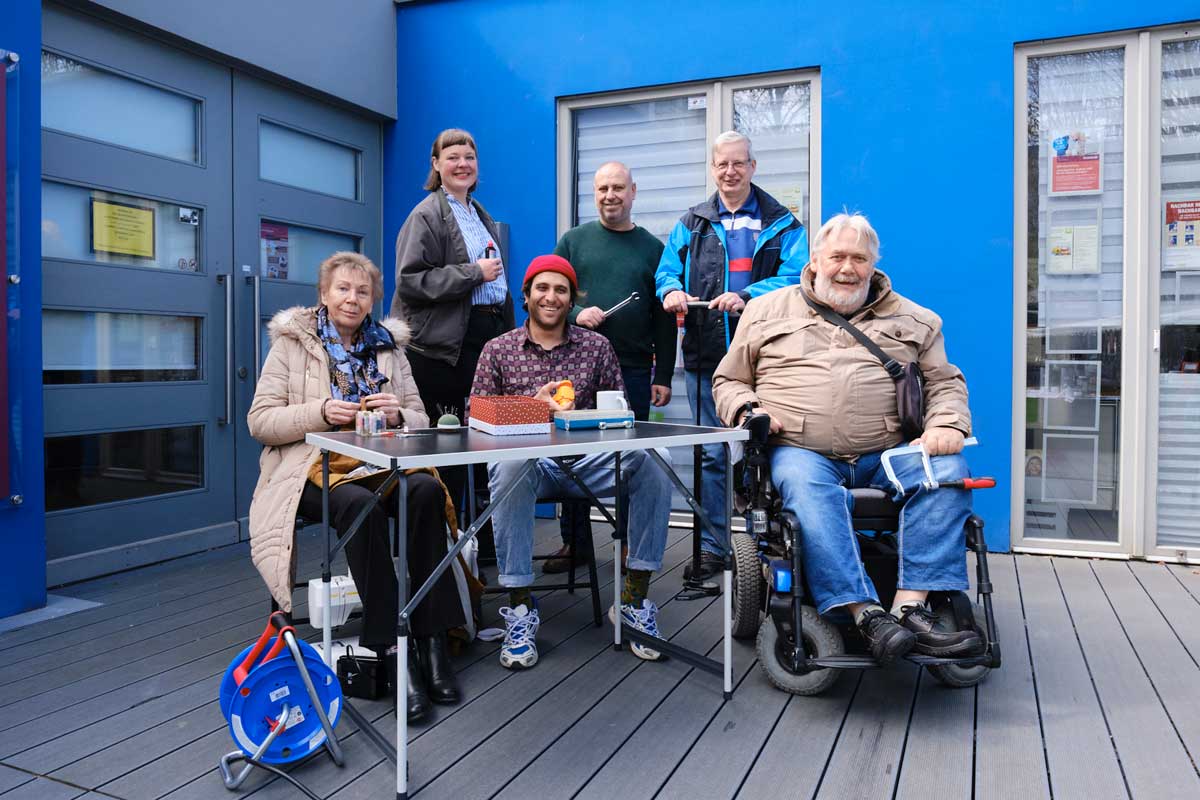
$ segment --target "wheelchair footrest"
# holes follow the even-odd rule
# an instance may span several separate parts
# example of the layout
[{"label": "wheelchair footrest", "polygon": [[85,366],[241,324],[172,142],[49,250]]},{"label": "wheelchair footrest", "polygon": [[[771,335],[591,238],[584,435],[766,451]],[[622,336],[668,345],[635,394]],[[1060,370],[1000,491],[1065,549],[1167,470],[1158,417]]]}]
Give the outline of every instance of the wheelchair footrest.
[{"label": "wheelchair footrest", "polygon": [[[880,665],[871,657],[864,655],[841,655],[806,659],[806,663],[809,668],[840,668],[845,669],[876,668]],[[905,660],[920,666],[938,666],[953,665],[966,666],[989,665],[989,656],[983,654],[959,658],[950,658],[934,657],[916,654],[905,655]]]},{"label": "wheelchair footrest", "polygon": [[906,655],[906,660],[921,666],[944,666],[948,665],[967,666],[990,665],[990,657],[986,654],[982,654],[963,657],[934,657],[915,654]]}]

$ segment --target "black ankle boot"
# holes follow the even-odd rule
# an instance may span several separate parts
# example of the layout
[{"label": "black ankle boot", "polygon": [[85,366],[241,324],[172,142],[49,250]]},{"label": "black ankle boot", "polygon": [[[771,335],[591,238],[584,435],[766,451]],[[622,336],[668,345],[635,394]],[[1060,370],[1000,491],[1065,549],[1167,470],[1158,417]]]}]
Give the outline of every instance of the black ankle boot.
[{"label": "black ankle boot", "polygon": [[461,701],[461,692],[454,674],[447,647],[447,634],[443,632],[432,636],[416,638],[417,646],[429,696],[435,704],[455,704]]},{"label": "black ankle boot", "polygon": [[[432,703],[425,687],[417,652],[410,639],[408,658],[407,691],[407,718],[409,722],[419,721],[428,715],[432,708]],[[389,676],[393,689],[398,690],[398,667],[396,655],[392,654],[389,658]]]}]

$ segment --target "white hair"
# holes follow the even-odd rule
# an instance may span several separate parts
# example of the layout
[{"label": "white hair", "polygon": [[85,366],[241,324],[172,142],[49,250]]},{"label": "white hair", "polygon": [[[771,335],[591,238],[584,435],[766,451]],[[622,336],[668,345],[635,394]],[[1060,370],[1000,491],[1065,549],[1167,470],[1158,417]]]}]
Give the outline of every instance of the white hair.
[{"label": "white hair", "polygon": [[856,243],[865,243],[872,259],[873,264],[879,261],[880,255],[880,245],[878,235],[869,222],[865,215],[858,212],[850,213],[843,212],[832,217],[822,225],[813,239],[812,250],[814,254],[821,251],[827,239],[838,234],[843,230],[849,228],[857,234]]},{"label": "white hair", "polygon": [[721,145],[744,143],[747,150],[747,156],[749,160],[754,161],[755,159],[750,138],[734,129],[720,134],[713,140],[712,147],[712,157],[715,158],[716,151]]}]

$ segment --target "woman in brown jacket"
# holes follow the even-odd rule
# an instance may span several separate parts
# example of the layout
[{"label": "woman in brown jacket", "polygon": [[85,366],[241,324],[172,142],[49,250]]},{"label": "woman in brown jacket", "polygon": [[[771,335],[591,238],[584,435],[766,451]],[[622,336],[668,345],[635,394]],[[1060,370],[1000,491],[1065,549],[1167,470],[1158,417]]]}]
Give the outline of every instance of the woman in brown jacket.
[{"label": "woman in brown jacket", "polygon": [[[408,325],[395,317],[376,323],[368,313],[382,291],[381,273],[371,261],[358,253],[336,252],[319,267],[317,308],[297,307],[278,312],[270,326],[272,344],[247,418],[251,434],[265,446],[260,459],[260,476],[250,508],[251,555],[280,608],[290,611],[294,521],[298,513],[309,519],[320,518],[322,501],[320,451],[304,441],[305,433],[352,427],[360,405],[385,412],[389,426],[427,427],[428,420],[403,349],[408,337]],[[347,561],[364,606],[360,643],[387,659],[395,688],[397,587],[389,543],[387,516],[395,504],[376,503],[355,537],[346,546]],[[407,701],[410,721],[426,715],[431,702],[456,703],[461,697],[446,650],[446,632],[465,623],[453,576],[447,571],[413,614]],[[447,509],[445,491],[435,473],[415,472],[408,477],[408,562],[412,583],[422,584],[446,552]],[[372,499],[384,473],[347,457],[333,456],[330,467],[330,520],[337,531],[344,531]]]}]

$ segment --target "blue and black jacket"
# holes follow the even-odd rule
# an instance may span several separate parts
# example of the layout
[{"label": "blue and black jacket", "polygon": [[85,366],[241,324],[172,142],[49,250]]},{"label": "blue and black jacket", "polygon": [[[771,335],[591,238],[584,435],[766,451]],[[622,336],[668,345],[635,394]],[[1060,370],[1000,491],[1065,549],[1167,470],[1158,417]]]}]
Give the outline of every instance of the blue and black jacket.
[{"label": "blue and black jacket", "polygon": [[[709,199],[685,212],[670,234],[655,275],[656,292],[660,302],[670,291],[683,290],[701,299],[709,300],[724,292],[729,279],[729,264],[726,246],[726,233],[718,214],[718,196],[715,192]],[[798,283],[809,256],[806,230],[789,210],[753,183],[751,187],[759,204],[762,228],[755,245],[749,285],[738,294],[746,301],[779,288]],[[696,315],[688,315],[682,346],[685,369],[713,370],[727,350],[735,329],[737,317],[709,311],[702,331],[697,328]]]}]

